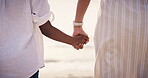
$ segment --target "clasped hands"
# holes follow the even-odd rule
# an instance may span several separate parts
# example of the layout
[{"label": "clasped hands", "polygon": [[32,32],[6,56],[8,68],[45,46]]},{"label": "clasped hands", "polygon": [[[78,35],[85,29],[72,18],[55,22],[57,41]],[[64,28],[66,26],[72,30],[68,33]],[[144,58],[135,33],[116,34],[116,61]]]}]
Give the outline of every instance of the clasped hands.
[{"label": "clasped hands", "polygon": [[84,39],[81,39],[77,40],[76,44],[72,46],[76,49],[79,50],[79,49],[83,49],[84,44],[87,44],[89,41],[89,37],[88,36],[84,31],[82,27],[83,26],[74,26],[73,37],[77,38],[80,37]]},{"label": "clasped hands", "polygon": [[78,37],[82,39],[77,39],[77,43],[74,45],[73,46],[75,49],[80,50],[78,49],[83,49],[84,44],[86,44],[89,40],[88,36],[83,35],[81,34],[77,34],[79,35],[75,36],[75,38],[79,38]]}]

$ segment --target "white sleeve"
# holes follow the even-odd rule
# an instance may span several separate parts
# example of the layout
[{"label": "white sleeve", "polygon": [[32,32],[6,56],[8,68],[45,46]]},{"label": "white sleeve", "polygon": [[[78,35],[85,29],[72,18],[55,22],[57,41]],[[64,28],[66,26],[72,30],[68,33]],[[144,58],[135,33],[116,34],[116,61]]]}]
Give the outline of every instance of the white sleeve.
[{"label": "white sleeve", "polygon": [[47,22],[48,20],[51,21],[50,19],[52,15],[53,19],[54,17],[54,16],[52,12],[50,11],[50,7],[47,0],[32,0],[31,4],[32,18],[33,22],[35,25],[36,26],[40,26]]}]

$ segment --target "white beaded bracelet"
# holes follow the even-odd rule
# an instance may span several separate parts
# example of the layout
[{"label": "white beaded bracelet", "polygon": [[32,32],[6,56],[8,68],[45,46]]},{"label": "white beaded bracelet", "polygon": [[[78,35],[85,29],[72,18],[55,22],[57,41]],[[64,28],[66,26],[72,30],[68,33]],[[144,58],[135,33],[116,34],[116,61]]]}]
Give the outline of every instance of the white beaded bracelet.
[{"label": "white beaded bracelet", "polygon": [[78,23],[78,22],[73,21],[73,25],[76,26],[82,26],[84,24],[82,22]]}]

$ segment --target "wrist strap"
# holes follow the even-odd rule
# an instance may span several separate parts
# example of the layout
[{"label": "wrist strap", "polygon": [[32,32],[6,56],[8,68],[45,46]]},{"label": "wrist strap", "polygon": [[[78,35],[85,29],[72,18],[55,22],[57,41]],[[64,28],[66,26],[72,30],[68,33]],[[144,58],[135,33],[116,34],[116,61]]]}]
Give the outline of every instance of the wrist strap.
[{"label": "wrist strap", "polygon": [[83,24],[83,22],[77,22],[73,21],[73,25],[76,26],[82,26]]}]

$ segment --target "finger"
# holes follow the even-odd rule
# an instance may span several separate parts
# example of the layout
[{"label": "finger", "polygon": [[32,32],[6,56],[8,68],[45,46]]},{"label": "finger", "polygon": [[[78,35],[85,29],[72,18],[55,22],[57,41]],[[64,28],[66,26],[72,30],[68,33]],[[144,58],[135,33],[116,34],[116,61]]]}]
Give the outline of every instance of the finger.
[{"label": "finger", "polygon": [[78,34],[78,36],[81,36],[85,38],[85,37],[88,38],[88,36],[82,34]]},{"label": "finger", "polygon": [[80,49],[83,49],[83,44],[78,45],[80,46]]},{"label": "finger", "polygon": [[83,45],[85,45],[81,43],[77,44],[79,45],[79,49],[83,49]]},{"label": "finger", "polygon": [[83,45],[85,44],[80,43],[74,46],[74,48],[78,50],[81,49],[83,49]]},{"label": "finger", "polygon": [[87,39],[84,39],[84,44],[87,44],[89,41],[88,37]]},{"label": "finger", "polygon": [[89,41],[89,37],[81,34],[77,35],[80,36],[87,41]]},{"label": "finger", "polygon": [[84,44],[87,44],[89,42],[89,38],[88,40],[87,38]]},{"label": "finger", "polygon": [[87,44],[89,41],[89,37],[81,34],[78,35],[80,36],[85,40],[84,44]]},{"label": "finger", "polygon": [[78,36],[83,36],[89,38],[88,35],[82,34],[78,34]]},{"label": "finger", "polygon": [[79,45],[72,46],[76,49],[79,50],[80,49]]}]

